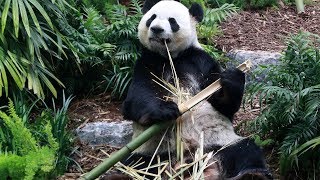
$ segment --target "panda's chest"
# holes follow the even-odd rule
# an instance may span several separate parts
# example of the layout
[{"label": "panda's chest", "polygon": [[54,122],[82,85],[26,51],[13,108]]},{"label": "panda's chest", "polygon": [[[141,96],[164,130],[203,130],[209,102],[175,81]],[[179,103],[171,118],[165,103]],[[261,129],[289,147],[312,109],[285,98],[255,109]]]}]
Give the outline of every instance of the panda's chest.
[{"label": "panda's chest", "polygon": [[[161,79],[166,83],[162,83],[167,87],[170,86],[172,89],[174,86],[174,90],[178,92],[186,94],[190,96],[194,96],[196,94],[200,91],[200,81],[199,73],[197,73],[194,69],[194,68],[191,69],[189,65],[183,64],[176,64],[175,66],[175,70],[172,69],[170,65],[169,65],[164,64],[160,74]],[[173,93],[167,90],[166,90],[164,94],[162,95],[169,96]],[[179,81],[179,86],[177,86],[175,82]],[[162,88],[166,88],[162,87],[160,88]]]}]

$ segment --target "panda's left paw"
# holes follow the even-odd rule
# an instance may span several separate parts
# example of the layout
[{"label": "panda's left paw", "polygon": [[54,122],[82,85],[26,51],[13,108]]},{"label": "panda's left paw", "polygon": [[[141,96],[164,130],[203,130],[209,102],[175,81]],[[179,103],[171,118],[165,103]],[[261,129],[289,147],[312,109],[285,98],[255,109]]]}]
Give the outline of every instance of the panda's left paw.
[{"label": "panda's left paw", "polygon": [[245,75],[243,72],[236,68],[230,68],[223,72],[222,72],[220,76],[221,80],[220,80],[222,87],[226,93],[231,94],[243,94],[244,87],[245,81]]},{"label": "panda's left paw", "polygon": [[177,119],[181,114],[179,110],[178,106],[175,102],[169,101],[161,101],[158,106],[149,109],[151,109],[151,110],[139,119],[139,123],[142,125],[148,126],[162,121],[172,121]]}]

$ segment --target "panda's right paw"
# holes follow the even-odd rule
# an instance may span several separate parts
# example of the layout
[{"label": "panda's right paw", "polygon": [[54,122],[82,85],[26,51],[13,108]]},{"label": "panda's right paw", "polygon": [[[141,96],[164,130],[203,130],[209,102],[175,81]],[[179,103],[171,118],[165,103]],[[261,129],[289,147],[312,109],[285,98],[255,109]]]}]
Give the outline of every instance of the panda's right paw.
[{"label": "panda's right paw", "polygon": [[176,120],[181,114],[179,110],[178,106],[175,102],[169,101],[162,101],[159,107],[153,108],[153,110],[152,111],[148,113],[140,119],[140,124],[145,125],[150,125],[158,122],[165,121],[169,121]]}]

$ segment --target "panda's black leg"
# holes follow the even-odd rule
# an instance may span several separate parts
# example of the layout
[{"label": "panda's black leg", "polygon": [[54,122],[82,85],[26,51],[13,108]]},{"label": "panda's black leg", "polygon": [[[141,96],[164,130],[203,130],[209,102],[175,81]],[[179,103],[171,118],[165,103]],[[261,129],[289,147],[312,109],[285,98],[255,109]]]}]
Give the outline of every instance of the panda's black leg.
[{"label": "panda's black leg", "polygon": [[262,150],[256,145],[252,139],[246,138],[226,147],[219,151],[218,155],[221,162],[222,168],[225,174],[227,179],[237,180],[239,179],[243,180],[248,179],[264,180],[268,180],[273,179],[272,175],[266,166]]},{"label": "panda's black leg", "polygon": [[241,71],[235,68],[230,68],[232,69],[228,69],[220,74],[220,80],[222,88],[221,90],[214,94],[213,95],[209,100],[218,111],[226,116],[231,119],[232,119],[233,115],[238,111],[241,104],[242,99],[244,90],[245,80],[245,74]]}]

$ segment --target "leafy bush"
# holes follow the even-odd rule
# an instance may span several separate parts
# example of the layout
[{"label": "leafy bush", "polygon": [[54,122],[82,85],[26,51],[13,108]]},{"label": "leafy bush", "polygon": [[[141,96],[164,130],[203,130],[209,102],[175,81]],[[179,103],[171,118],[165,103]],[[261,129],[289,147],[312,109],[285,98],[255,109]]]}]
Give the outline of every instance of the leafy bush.
[{"label": "leafy bush", "polygon": [[[54,169],[55,158],[55,154],[58,149],[58,144],[53,137],[51,131],[51,127],[50,123],[47,123],[43,132],[42,133],[46,135],[48,139],[48,144],[43,146],[39,145],[36,139],[31,132],[25,125],[20,117],[18,117],[15,111],[14,106],[12,101],[10,101],[9,106],[8,115],[0,110],[0,117],[4,123],[4,127],[8,129],[12,138],[12,150],[10,151],[5,147],[1,146],[0,161],[0,176],[5,179],[9,178],[16,179],[28,179],[33,180],[37,173],[37,177],[46,177],[47,174]],[[6,140],[2,139],[1,140],[0,144]]]},{"label": "leafy bush", "polygon": [[107,72],[109,72],[105,77],[107,84],[107,89],[112,89],[112,95],[119,97],[121,97],[127,89],[130,81],[131,81],[132,71],[135,62],[140,55],[140,44],[138,39],[137,30],[138,25],[140,20],[142,16],[142,11],[141,9],[142,5],[139,0],[132,0],[128,6],[126,6],[119,4],[110,4],[107,6],[106,13],[108,16],[107,20],[109,21],[106,29],[107,35],[106,39],[112,44],[116,45],[115,53],[111,60],[113,68]]},{"label": "leafy bush", "polygon": [[[130,1],[128,5],[122,5],[115,2],[105,1],[96,2],[91,0],[83,1],[84,4],[77,4],[75,0],[70,0],[70,4],[75,7],[78,5],[79,9],[67,12],[66,18],[57,20],[61,31],[69,40],[77,52],[81,65],[80,71],[73,71],[77,68],[77,64],[71,64],[68,62],[61,62],[60,66],[57,68],[58,76],[67,87],[67,93],[72,94],[80,92],[83,93],[93,90],[111,90],[113,95],[120,98],[126,90],[131,78],[132,68],[139,54],[140,46],[137,35],[137,26],[141,17],[141,3],[137,0]],[[103,4],[104,8],[98,8]],[[119,82],[123,82],[120,86]],[[99,6],[97,3],[101,3]]]},{"label": "leafy bush", "polygon": [[[260,104],[265,103],[262,113],[255,121],[255,130],[260,132],[263,137],[270,137],[280,143],[280,168],[282,175],[295,167],[306,170],[310,172],[315,169],[317,172],[320,168],[319,157],[319,147],[312,149],[298,157],[297,154],[289,156],[295,150],[304,143],[320,135],[320,117],[318,112],[320,108],[320,51],[319,49],[320,37],[316,35],[307,33],[299,33],[291,38],[288,43],[288,46],[279,64],[275,65],[270,65],[260,68],[258,73],[267,73],[264,82],[258,83],[249,87],[249,99],[253,100],[256,95],[260,98]],[[296,160],[296,166],[292,163]]]},{"label": "leafy bush", "polygon": [[[111,68],[110,60],[113,55],[115,50],[115,46],[107,42],[105,38],[106,36],[106,28],[103,17],[98,11],[90,7],[86,8],[82,7],[77,10],[71,9],[67,13],[65,17],[58,19],[58,26],[62,34],[65,35],[69,42],[72,44],[73,50],[77,52],[76,54],[68,51],[67,53],[69,57],[76,60],[78,59],[81,66],[79,64],[66,61],[60,61],[55,71],[57,75],[66,86],[66,93],[69,94],[86,93],[93,89],[98,83],[102,81],[102,76],[106,71],[106,69]],[[70,5],[76,6],[75,2]]]},{"label": "leafy bush", "polygon": [[32,123],[29,116],[26,122],[20,117],[19,112],[26,115],[32,107],[27,105],[23,106],[29,108],[21,108],[27,111],[16,112],[16,106],[22,103],[17,103],[15,107],[12,101],[9,101],[8,112],[7,114],[1,111],[0,112],[0,178],[25,179],[35,179],[33,178],[46,179],[51,178],[56,175],[64,172],[69,162],[67,155],[70,151],[70,145],[71,139],[69,133],[65,130],[67,122],[67,117],[66,112],[71,99],[72,98],[65,99],[62,108],[53,111],[47,110],[43,111],[42,115]]},{"label": "leafy bush", "polygon": [[203,21],[197,26],[197,32],[199,41],[206,52],[216,59],[224,66],[228,60],[222,53],[222,52],[217,49],[216,48],[214,42],[214,38],[221,34],[222,33],[220,29],[219,24],[220,23],[231,17],[235,14],[236,14],[239,9],[235,6],[232,4],[225,4],[218,8],[205,8]]},{"label": "leafy bush", "polygon": [[0,97],[3,93],[3,88],[6,95],[9,93],[9,87],[16,86],[21,90],[26,87],[32,90],[38,97],[45,98],[45,86],[55,96],[57,96],[57,92],[53,82],[63,86],[53,73],[54,66],[53,59],[62,59],[61,55],[66,56],[64,49],[68,44],[64,37],[56,30],[53,19],[58,19],[63,16],[62,10],[69,4],[64,0],[55,1],[45,0],[8,0],[4,1],[0,1],[0,12],[1,16],[0,35],[0,85]]}]

